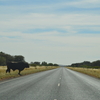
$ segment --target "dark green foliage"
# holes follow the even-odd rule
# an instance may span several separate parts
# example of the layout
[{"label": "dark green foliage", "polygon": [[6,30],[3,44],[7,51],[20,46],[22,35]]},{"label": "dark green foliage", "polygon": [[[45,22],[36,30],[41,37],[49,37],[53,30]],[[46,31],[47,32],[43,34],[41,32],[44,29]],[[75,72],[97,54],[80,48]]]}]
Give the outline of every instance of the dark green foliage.
[{"label": "dark green foliage", "polygon": [[74,63],[70,66],[73,67],[77,67],[90,68],[96,68],[96,69],[100,68],[100,60],[99,60],[92,62],[86,61],[79,63]]},{"label": "dark green foliage", "polygon": [[41,63],[41,65],[46,66],[60,66],[58,64],[48,63],[44,61]]},{"label": "dark green foliage", "polygon": [[54,64],[54,66],[60,66],[58,64]]},{"label": "dark green foliage", "polygon": [[52,63],[48,63],[48,66],[54,66],[54,64]]},{"label": "dark green foliage", "polygon": [[39,66],[40,64],[41,63],[37,61],[35,62],[34,63],[34,64]]},{"label": "dark green foliage", "polygon": [[37,65],[36,62],[32,62],[31,61],[30,66],[35,67],[35,69],[37,69]]},{"label": "dark green foliage", "polygon": [[[5,52],[0,52],[0,66],[5,66],[7,62],[25,62],[24,57],[21,55],[17,55],[13,56],[9,54],[3,53]],[[49,66],[60,66],[58,64],[48,63],[44,61],[41,63],[37,61],[33,62],[32,63],[31,61],[30,66],[32,66],[36,68],[36,66],[46,66],[46,68]]]},{"label": "dark green foliage", "polygon": [[99,60],[92,62],[92,64],[90,65],[95,66],[100,66],[100,60]]},{"label": "dark green foliage", "polygon": [[25,62],[24,57],[20,55],[15,55],[14,57],[14,61],[17,62]]},{"label": "dark green foliage", "polygon": [[12,56],[8,54],[1,52],[0,53],[0,65],[4,65],[2,66],[6,65],[7,62],[25,62],[24,57],[21,55]]},{"label": "dark green foliage", "polygon": [[41,63],[37,61],[36,62],[32,62],[31,61],[30,66],[36,67],[37,66],[46,66],[46,68],[49,66],[60,66],[58,64],[48,63],[44,61]]},{"label": "dark green foliage", "polygon": [[43,66],[48,66],[47,62],[44,61],[40,64]]},{"label": "dark green foliage", "polygon": [[75,63],[70,66],[74,67],[82,67],[87,66],[91,66],[91,63],[89,61],[85,61],[81,63]]},{"label": "dark green foliage", "polygon": [[5,58],[1,56],[0,57],[0,66],[2,66],[6,65],[6,58]]}]

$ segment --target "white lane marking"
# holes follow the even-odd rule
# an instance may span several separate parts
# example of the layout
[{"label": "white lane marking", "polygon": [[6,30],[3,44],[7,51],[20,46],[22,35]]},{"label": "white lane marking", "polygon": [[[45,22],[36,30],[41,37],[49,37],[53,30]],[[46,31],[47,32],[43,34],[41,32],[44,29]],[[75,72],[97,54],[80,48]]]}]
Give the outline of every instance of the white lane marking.
[{"label": "white lane marking", "polygon": [[60,83],[58,83],[58,86],[60,86]]},{"label": "white lane marking", "polygon": [[58,99],[53,99],[56,100]]},{"label": "white lane marking", "polygon": [[61,79],[61,78],[60,77],[60,79]]}]

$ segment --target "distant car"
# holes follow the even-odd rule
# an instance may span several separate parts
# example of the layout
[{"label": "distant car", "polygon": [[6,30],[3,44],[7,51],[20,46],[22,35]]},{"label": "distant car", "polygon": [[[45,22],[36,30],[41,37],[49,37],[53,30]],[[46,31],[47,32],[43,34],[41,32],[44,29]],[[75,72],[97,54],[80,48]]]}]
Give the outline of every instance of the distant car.
[{"label": "distant car", "polygon": [[10,74],[10,69],[14,70],[12,71],[19,70],[19,73],[18,74],[21,75],[20,73],[23,69],[24,71],[24,68],[29,68],[29,64],[25,62],[16,62],[18,63],[14,62],[8,62],[7,64],[7,68],[6,73],[9,72]]}]

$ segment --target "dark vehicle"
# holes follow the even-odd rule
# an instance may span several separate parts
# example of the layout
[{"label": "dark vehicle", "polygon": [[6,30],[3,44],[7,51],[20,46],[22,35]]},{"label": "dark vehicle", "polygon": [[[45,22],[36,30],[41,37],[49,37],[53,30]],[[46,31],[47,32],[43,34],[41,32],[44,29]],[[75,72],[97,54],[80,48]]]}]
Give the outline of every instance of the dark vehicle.
[{"label": "dark vehicle", "polygon": [[8,62],[7,64],[7,68],[6,73],[9,72],[10,74],[10,69],[14,70],[12,71],[19,70],[19,73],[18,74],[21,75],[20,73],[23,69],[24,71],[24,68],[29,68],[29,64],[25,62],[17,62],[19,63],[12,62]]}]

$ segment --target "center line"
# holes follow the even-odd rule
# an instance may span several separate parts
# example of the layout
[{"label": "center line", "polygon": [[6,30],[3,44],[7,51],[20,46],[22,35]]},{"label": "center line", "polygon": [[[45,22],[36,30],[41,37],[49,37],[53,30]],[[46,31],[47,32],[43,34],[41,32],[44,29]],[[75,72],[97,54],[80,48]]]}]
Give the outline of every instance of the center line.
[{"label": "center line", "polygon": [[60,83],[58,83],[58,86],[60,86]]}]

